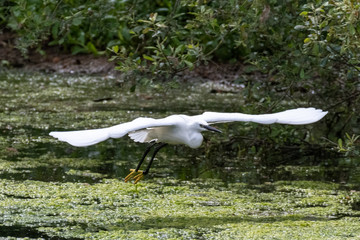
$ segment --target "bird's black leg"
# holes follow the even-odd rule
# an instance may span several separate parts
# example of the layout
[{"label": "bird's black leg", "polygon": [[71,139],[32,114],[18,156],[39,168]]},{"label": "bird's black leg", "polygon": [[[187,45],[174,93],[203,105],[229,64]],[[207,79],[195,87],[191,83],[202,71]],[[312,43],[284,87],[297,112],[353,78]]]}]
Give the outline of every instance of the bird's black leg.
[{"label": "bird's black leg", "polygon": [[165,146],[169,144],[165,143],[159,143],[159,144],[154,150],[154,152],[150,161],[145,171],[143,171],[139,170],[139,169],[147,155],[153,146],[158,143],[153,143],[147,148],[145,152],[136,169],[130,169],[130,171],[131,171],[129,175],[125,177],[125,182],[127,182],[133,179],[135,184],[140,181],[143,177],[145,175],[148,173],[154,159],[159,150]]},{"label": "bird's black leg", "polygon": [[155,148],[153,155],[145,171],[143,171],[143,175],[144,175],[148,174],[151,167],[153,161],[155,157],[159,150],[169,144],[165,143],[160,143],[160,145]]},{"label": "bird's black leg", "polygon": [[153,144],[152,142],[152,144],[148,146],[143,155],[135,170],[136,173],[140,168],[144,160],[149,152],[153,146],[157,144],[155,141]]},{"label": "bird's black leg", "polygon": [[142,178],[143,174],[143,172],[138,170],[140,169],[140,168],[147,155],[153,146],[157,144],[156,142],[155,142],[148,146],[143,155],[136,168],[137,169],[130,169],[130,174],[128,174],[125,178],[125,182],[127,182],[132,179],[135,179],[135,183],[136,183]]}]

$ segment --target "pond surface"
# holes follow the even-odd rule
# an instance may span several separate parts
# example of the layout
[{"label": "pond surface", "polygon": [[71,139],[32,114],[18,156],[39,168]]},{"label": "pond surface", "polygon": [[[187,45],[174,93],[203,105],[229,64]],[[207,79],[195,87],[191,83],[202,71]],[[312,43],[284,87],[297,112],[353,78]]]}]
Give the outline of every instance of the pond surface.
[{"label": "pond surface", "polygon": [[[215,83],[200,83],[186,84],[175,82],[146,85],[146,81],[135,88],[129,83],[124,83],[112,76],[83,76],[12,72],[2,72],[0,76],[0,203],[0,215],[4,220],[0,225],[0,237],[71,239],[95,238],[100,239],[135,238],[139,239],[162,238],[203,239],[224,237],[261,238],[287,239],[291,232],[294,239],[310,236],[331,236],[349,238],[360,236],[360,230],[357,225],[360,214],[360,157],[341,158],[333,151],[320,148],[325,125],[321,122],[307,126],[267,126],[245,123],[222,124],[217,126],[224,134],[205,133],[205,141],[202,147],[195,150],[182,146],[168,146],[160,151],[149,174],[137,185],[122,183],[130,168],[135,168],[147,145],[132,142],[128,137],[113,139],[85,148],[76,148],[52,138],[47,133],[56,130],[76,130],[106,127],[129,121],[141,116],[159,118],[174,114],[196,115],[205,111],[232,112],[248,112],[251,107],[242,93],[244,86]],[[261,142],[263,137],[269,135],[282,140],[277,143]],[[303,135],[307,137],[308,147],[299,144]],[[331,222],[333,228],[325,229],[330,220],[340,220]],[[316,224],[312,232],[307,228],[312,224]],[[283,109],[293,107],[289,102]],[[291,140],[285,139],[290,131]]]}]

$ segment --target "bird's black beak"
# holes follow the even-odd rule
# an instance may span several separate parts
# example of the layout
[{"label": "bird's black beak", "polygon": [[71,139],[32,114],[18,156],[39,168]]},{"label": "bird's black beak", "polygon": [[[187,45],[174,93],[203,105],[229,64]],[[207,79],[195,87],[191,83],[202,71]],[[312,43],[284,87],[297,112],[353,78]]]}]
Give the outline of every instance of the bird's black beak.
[{"label": "bird's black beak", "polygon": [[203,128],[207,129],[207,130],[215,132],[221,133],[223,132],[215,128],[208,125],[203,125]]}]

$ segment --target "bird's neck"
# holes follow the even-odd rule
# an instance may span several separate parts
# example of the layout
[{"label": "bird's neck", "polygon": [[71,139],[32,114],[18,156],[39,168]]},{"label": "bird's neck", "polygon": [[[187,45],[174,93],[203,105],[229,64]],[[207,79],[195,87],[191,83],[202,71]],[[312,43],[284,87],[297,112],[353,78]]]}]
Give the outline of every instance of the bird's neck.
[{"label": "bird's neck", "polygon": [[187,145],[192,148],[196,148],[200,147],[203,141],[203,137],[201,133],[197,132],[193,132],[188,136],[189,138],[188,143]]}]

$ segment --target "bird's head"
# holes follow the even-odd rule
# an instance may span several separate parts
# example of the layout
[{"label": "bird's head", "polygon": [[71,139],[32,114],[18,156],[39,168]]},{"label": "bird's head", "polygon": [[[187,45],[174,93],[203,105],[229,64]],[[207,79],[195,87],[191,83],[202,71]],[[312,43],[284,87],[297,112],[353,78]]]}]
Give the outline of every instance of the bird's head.
[{"label": "bird's head", "polygon": [[206,122],[205,121],[201,121],[196,123],[198,127],[198,129],[200,132],[205,131],[211,131],[215,132],[222,133],[221,131],[211,126]]}]

